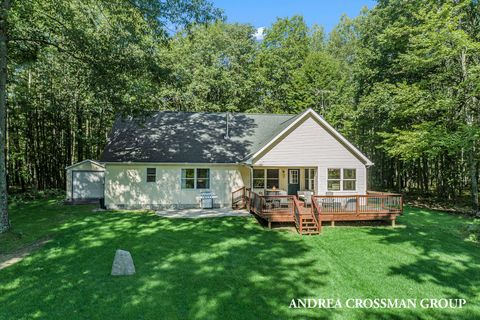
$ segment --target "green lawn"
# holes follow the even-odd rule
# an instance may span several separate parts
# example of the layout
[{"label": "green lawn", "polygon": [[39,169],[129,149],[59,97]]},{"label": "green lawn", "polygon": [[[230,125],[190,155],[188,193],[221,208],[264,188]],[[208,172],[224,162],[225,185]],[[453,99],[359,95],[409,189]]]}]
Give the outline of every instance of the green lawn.
[{"label": "green lawn", "polygon": [[[282,319],[286,318],[365,319],[471,319],[480,318],[480,248],[478,244],[465,240],[464,227],[473,220],[447,214],[407,207],[396,228],[386,227],[325,227],[320,236],[305,237],[286,231],[263,229],[253,218],[228,218],[193,220],[167,220],[145,212],[92,212],[92,206],[64,206],[52,201],[39,201],[10,207],[14,231],[0,237],[0,253],[10,252],[47,236],[53,240],[20,262],[0,271],[0,319],[160,319],[183,318],[212,319]],[[462,310],[442,309],[288,309],[291,299],[304,297],[347,298],[464,298],[469,302]],[[109,275],[113,257],[117,247],[131,251],[138,271],[135,276],[114,278]]]}]

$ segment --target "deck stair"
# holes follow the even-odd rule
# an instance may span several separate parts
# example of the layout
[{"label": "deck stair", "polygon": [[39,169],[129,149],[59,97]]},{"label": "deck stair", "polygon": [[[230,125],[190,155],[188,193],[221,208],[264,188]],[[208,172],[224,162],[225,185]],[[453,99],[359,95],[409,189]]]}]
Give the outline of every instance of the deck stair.
[{"label": "deck stair", "polygon": [[320,225],[318,221],[313,212],[313,208],[305,208],[296,198],[294,201],[295,205],[294,218],[296,227],[299,234],[304,235],[318,235],[320,232]]}]

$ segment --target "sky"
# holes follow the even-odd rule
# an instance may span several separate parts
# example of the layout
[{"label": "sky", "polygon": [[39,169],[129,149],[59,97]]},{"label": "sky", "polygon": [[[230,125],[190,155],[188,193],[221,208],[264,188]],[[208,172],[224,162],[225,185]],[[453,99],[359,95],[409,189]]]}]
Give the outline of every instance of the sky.
[{"label": "sky", "polygon": [[258,29],[255,35],[259,41],[262,37],[262,32],[263,28],[268,27],[275,21],[277,17],[285,17],[297,14],[303,15],[308,25],[318,24],[324,26],[327,35],[338,22],[343,13],[350,17],[354,17],[358,15],[362,7],[372,8],[376,2],[372,0],[274,0],[212,0],[215,6],[224,10],[228,22],[249,23]]}]

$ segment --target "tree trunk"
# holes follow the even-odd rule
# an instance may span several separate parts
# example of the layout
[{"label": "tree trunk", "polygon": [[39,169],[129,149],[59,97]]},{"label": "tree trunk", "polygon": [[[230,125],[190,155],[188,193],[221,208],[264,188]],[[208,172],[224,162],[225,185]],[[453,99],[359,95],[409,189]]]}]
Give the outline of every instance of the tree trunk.
[{"label": "tree trunk", "polygon": [[8,213],[7,193],[5,152],[6,152],[5,146],[6,138],[6,98],[7,62],[7,12],[9,8],[9,0],[1,0],[0,11],[0,233],[7,231],[10,227],[10,223]]},{"label": "tree trunk", "polygon": [[478,188],[477,165],[475,156],[475,150],[473,149],[470,156],[469,163],[470,174],[471,182],[472,207],[473,214],[478,215],[479,213],[479,205]]}]

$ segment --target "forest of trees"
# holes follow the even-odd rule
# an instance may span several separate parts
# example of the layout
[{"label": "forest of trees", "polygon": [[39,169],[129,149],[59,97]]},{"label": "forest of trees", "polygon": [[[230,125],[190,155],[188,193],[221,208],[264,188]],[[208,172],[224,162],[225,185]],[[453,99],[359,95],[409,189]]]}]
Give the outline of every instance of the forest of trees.
[{"label": "forest of trees", "polygon": [[116,115],[158,110],[298,113],[310,107],[318,112],[376,163],[370,171],[370,188],[419,194],[455,201],[469,197],[472,210],[478,213],[478,200],[480,116],[480,3],[476,0],[439,1],[435,0],[382,0],[371,10],[364,9],[354,20],[344,15],[328,35],[320,25],[307,26],[302,16],[280,18],[265,30],[264,40],[258,41],[254,38],[255,28],[250,25],[226,23],[224,13],[206,0],[31,0],[1,0],[3,9],[0,19],[0,56],[3,42],[7,45],[6,131],[0,129],[0,139],[4,132],[8,189],[12,193],[65,187],[65,166],[87,158],[99,159],[110,127]]}]

